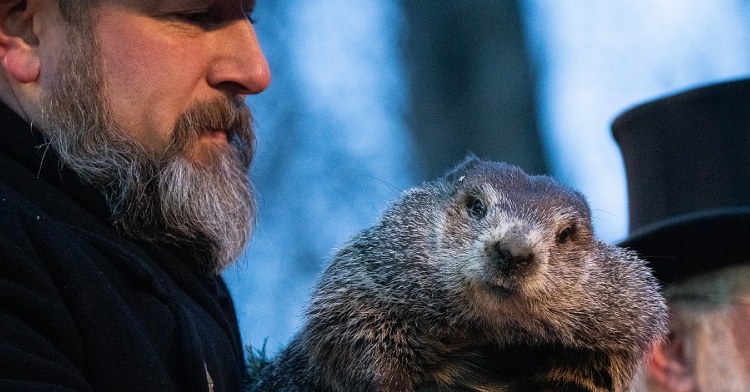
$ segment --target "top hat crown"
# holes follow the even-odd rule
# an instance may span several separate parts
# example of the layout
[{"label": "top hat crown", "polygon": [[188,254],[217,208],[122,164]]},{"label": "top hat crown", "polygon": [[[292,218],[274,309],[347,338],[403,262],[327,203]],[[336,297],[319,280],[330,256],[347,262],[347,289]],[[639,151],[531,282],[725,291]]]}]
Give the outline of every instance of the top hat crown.
[{"label": "top hat crown", "polygon": [[630,217],[630,236],[619,245],[634,249],[649,262],[657,278],[666,283],[672,283],[696,274],[713,270],[736,263],[750,262],[750,78],[697,88],[642,104],[622,113],[612,124],[613,134],[622,151],[628,182]]}]

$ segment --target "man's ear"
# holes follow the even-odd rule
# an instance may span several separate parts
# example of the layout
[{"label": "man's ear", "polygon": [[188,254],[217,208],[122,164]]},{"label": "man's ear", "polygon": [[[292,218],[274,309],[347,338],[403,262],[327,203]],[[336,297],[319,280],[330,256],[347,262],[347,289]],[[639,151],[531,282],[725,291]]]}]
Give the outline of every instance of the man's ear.
[{"label": "man's ear", "polygon": [[8,75],[20,83],[28,83],[36,81],[39,77],[41,64],[38,56],[32,48],[37,45],[37,39],[34,33],[31,13],[26,0],[0,0],[0,62]]},{"label": "man's ear", "polygon": [[695,390],[695,381],[694,372],[687,360],[685,353],[685,344],[682,336],[676,333],[671,332],[665,341],[655,346],[653,350],[647,366],[647,371],[652,381],[660,385],[661,390],[677,392],[690,392]]}]

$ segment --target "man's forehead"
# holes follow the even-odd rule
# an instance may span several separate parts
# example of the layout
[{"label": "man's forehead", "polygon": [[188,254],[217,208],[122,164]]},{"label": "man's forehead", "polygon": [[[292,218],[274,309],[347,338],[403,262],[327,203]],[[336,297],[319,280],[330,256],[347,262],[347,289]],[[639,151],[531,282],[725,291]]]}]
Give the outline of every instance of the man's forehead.
[{"label": "man's forehead", "polygon": [[256,0],[104,0],[103,3],[118,4],[125,6],[135,8],[141,8],[147,10],[152,10],[172,8],[181,9],[192,9],[216,5],[231,5],[236,4],[241,5],[244,10],[248,11],[252,11],[256,4]]},{"label": "man's forehead", "polygon": [[[243,8],[250,9],[254,8],[257,0],[145,0],[147,2],[151,2],[157,5],[164,5],[169,6],[173,5],[182,6],[186,5],[191,6],[203,6],[217,4],[241,4]],[[142,0],[130,0],[137,4],[145,2]]]}]

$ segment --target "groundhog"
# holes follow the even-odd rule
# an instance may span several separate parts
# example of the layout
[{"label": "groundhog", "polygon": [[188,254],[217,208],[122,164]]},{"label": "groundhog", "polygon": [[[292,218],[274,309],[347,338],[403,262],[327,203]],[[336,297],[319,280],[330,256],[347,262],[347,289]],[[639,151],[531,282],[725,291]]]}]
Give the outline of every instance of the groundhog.
[{"label": "groundhog", "polygon": [[377,224],[355,236],[335,257],[315,288],[304,327],[261,374],[251,389],[266,391],[626,391],[638,364],[653,343],[658,342],[666,331],[666,306],[650,271],[634,253],[599,241],[594,236],[590,209],[583,195],[546,176],[529,176],[513,165],[479,160],[472,156],[440,179],[407,191],[386,210]]}]

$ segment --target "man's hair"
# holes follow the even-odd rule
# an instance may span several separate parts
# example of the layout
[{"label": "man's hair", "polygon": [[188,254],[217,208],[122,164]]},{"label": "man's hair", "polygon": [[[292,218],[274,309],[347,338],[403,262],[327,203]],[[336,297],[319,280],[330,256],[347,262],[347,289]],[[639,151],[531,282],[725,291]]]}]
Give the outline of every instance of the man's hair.
[{"label": "man's hair", "polygon": [[58,5],[62,16],[65,21],[77,27],[81,27],[83,24],[90,23],[89,12],[98,2],[98,0],[58,0]]},{"label": "man's hair", "polygon": [[685,303],[691,306],[708,307],[720,307],[732,303],[748,303],[750,299],[746,298],[750,290],[750,263],[743,263],[705,273],[685,280],[677,284],[665,288],[664,295],[670,304],[678,304]]}]

